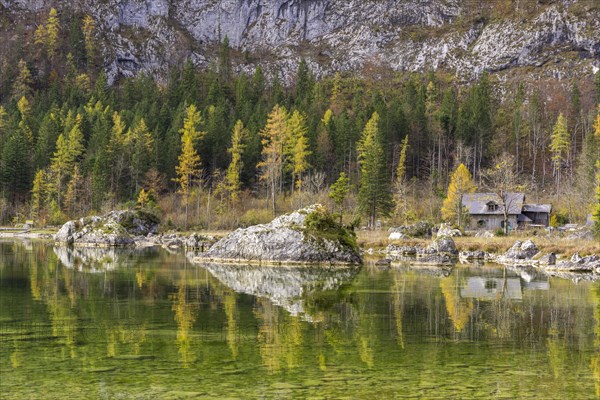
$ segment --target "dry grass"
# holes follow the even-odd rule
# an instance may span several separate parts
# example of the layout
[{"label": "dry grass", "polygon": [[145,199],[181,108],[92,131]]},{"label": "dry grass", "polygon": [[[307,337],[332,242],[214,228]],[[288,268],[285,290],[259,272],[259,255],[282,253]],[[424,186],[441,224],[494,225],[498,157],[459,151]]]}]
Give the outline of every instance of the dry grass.
[{"label": "dry grass", "polygon": [[[570,240],[563,238],[535,236],[529,236],[521,234],[502,237],[484,238],[468,237],[470,236],[454,238],[458,251],[484,251],[492,253],[503,253],[513,245],[516,240],[524,241],[530,238],[542,252],[553,252],[557,254],[570,255],[578,251],[581,255],[600,254],[600,242],[592,240]],[[388,244],[393,243],[405,246],[413,246],[417,245],[425,247],[431,243],[431,239],[423,239],[413,238],[389,241],[388,237],[389,233],[385,230],[377,231],[357,231],[357,241],[360,247],[364,249],[370,248],[379,249],[385,248]]]}]

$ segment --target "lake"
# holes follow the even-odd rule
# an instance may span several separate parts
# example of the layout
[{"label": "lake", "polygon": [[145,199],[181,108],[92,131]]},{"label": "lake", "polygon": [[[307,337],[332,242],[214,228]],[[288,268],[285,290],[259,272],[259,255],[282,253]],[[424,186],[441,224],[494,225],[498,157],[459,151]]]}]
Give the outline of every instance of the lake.
[{"label": "lake", "polygon": [[162,249],[113,250],[56,248],[48,242],[0,241],[0,397],[4,399],[61,399],[316,398],[382,398],[583,399],[600,397],[600,283],[553,278],[532,270],[511,270],[497,266],[421,267],[406,265],[384,269],[371,265],[350,268],[262,267],[190,264],[183,252],[170,253]]}]

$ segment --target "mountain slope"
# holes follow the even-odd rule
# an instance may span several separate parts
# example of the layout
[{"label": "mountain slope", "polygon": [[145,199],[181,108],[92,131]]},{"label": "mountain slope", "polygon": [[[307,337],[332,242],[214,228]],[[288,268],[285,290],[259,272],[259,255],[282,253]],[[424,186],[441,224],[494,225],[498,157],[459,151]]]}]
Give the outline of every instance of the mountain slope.
[{"label": "mountain slope", "polygon": [[[111,80],[145,71],[160,75],[165,73],[169,66],[188,58],[201,67],[210,63],[216,45],[227,35],[233,49],[238,51],[236,61],[240,70],[252,70],[258,62],[272,72],[279,71],[286,77],[295,71],[300,57],[305,57],[318,74],[349,70],[362,71],[382,68],[403,71],[422,71],[441,68],[469,80],[484,70],[503,71],[517,67],[543,67],[544,72],[555,76],[595,72],[600,66],[600,4],[594,0],[520,1],[520,8],[505,0],[484,1],[478,0],[371,0],[367,1],[345,0],[186,0],[180,1],[158,0],[119,0],[63,2],[40,0],[0,0],[11,21],[17,21],[32,17],[39,21],[52,5],[57,7],[60,13],[67,14],[75,10],[92,16],[96,20],[98,38],[106,45],[103,50],[104,64]],[[29,32],[36,28],[29,24]]]}]

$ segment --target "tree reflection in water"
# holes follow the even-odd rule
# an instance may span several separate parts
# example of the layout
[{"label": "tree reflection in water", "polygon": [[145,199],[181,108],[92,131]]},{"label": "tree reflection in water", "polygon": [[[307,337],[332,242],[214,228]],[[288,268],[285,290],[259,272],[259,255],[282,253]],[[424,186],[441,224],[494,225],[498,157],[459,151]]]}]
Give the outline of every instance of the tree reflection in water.
[{"label": "tree reflection in water", "polygon": [[[491,397],[489,387],[508,398],[551,397],[559,392],[577,398],[600,395],[600,283],[571,281],[492,267],[457,267],[440,271],[409,266],[389,270],[298,267],[260,268],[214,265],[204,267],[186,264],[185,256],[154,250],[114,251],[110,253],[61,250],[58,256],[52,247],[33,243],[30,247],[0,241],[0,361],[2,393],[15,393],[27,398],[18,385],[41,369],[49,379],[35,384],[49,390],[62,382],[74,382],[64,397],[77,397],[72,387],[91,389],[84,397],[98,397],[87,371],[111,371],[104,382],[132,397],[149,397],[148,378],[155,382],[154,389],[176,386],[195,388],[201,378],[210,383],[206,397],[222,397],[235,392],[236,397],[277,397],[268,387],[285,379],[299,386],[308,381],[306,397],[340,397],[350,385],[357,398],[372,395],[373,381],[383,397],[405,392],[426,397]],[[246,383],[231,386],[231,374]]]}]

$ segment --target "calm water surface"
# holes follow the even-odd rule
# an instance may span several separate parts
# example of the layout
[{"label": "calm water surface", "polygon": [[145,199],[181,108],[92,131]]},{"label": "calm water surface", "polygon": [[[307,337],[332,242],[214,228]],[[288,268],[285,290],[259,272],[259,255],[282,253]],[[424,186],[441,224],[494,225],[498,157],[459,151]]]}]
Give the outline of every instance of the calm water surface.
[{"label": "calm water surface", "polygon": [[274,398],[486,398],[586,399],[600,397],[600,283],[578,282],[494,267],[459,266],[447,270],[406,267],[382,270],[371,267],[334,269],[302,267],[257,268],[216,265],[196,266],[187,262],[183,253],[172,254],[160,249],[109,251],[55,248],[47,243],[0,242],[0,399],[97,398],[101,399]]}]

